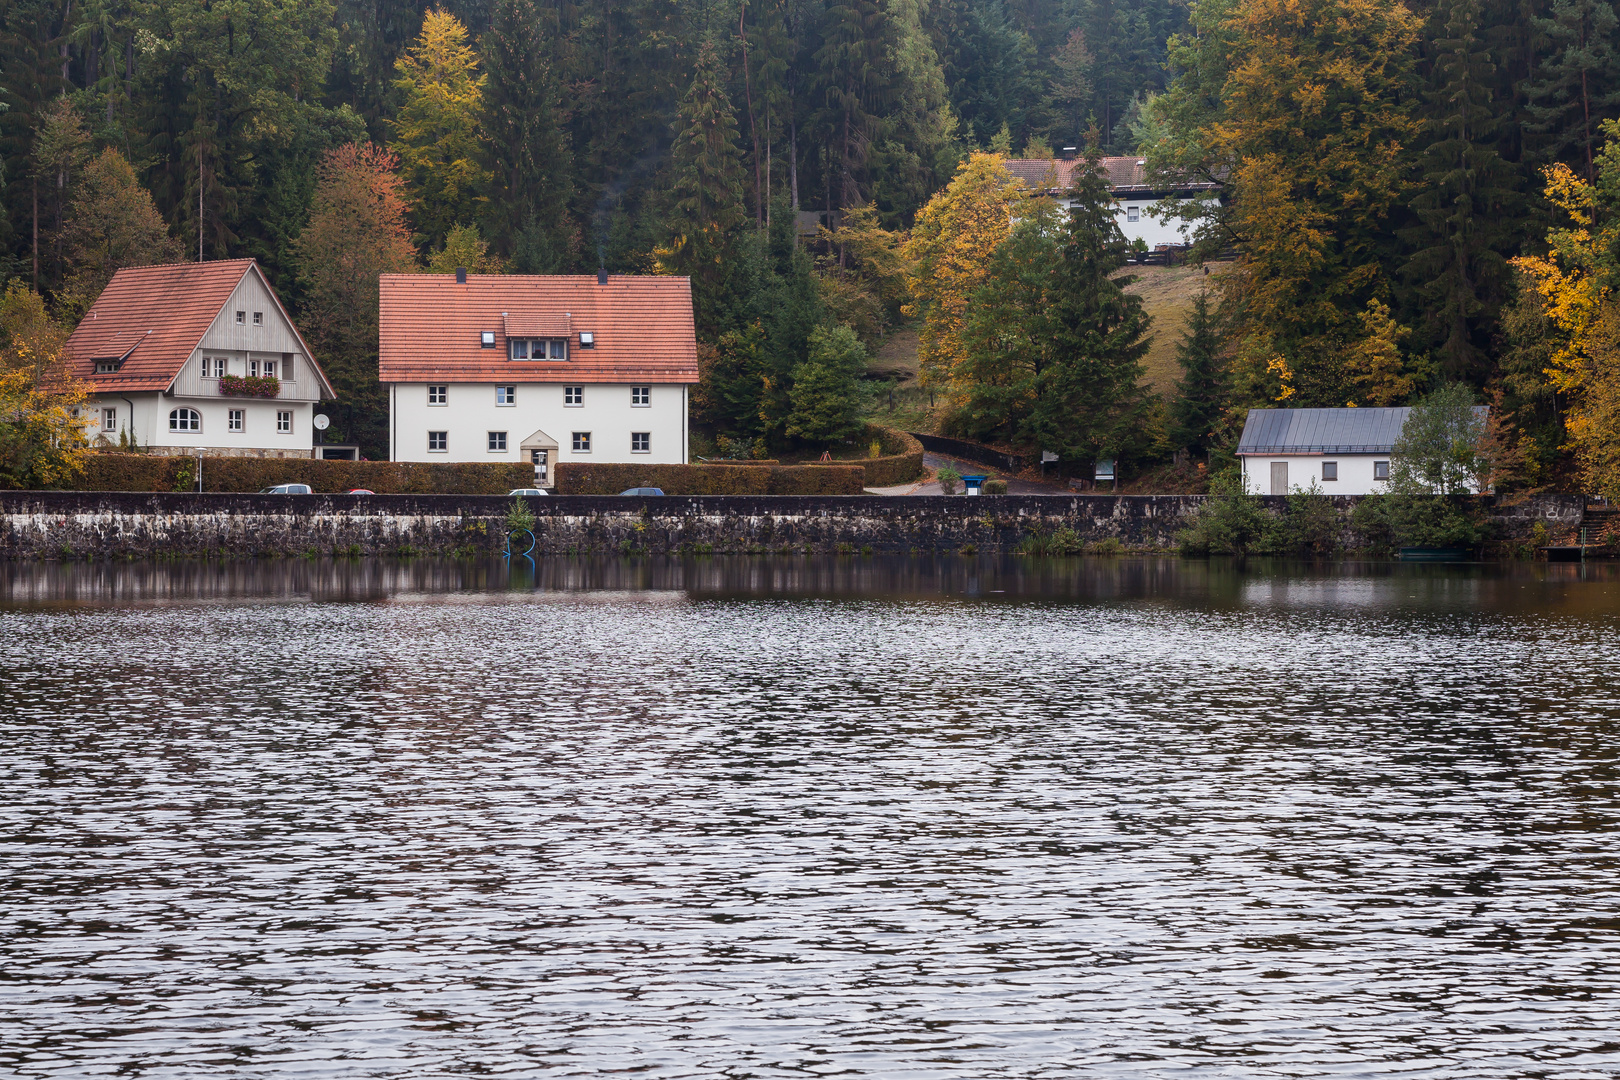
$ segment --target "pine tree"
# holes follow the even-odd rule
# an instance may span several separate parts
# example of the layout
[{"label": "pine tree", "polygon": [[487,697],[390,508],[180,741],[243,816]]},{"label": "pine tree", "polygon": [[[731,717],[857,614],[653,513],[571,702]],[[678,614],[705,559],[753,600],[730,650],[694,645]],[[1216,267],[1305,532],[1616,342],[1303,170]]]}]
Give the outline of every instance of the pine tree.
[{"label": "pine tree", "polygon": [[860,380],[867,363],[867,351],[849,327],[819,327],[810,335],[807,359],[792,370],[792,388],[788,394],[793,408],[787,418],[785,431],[788,436],[821,445],[830,445],[856,433],[865,425],[861,415],[862,398]]},{"label": "pine tree", "polygon": [[1608,0],[1552,0],[1550,17],[1532,19],[1534,30],[1546,40],[1551,52],[1536,68],[1541,77],[1525,86],[1532,122],[1527,126],[1535,141],[1536,154],[1541,160],[1567,163],[1590,183],[1595,183],[1597,150],[1601,142],[1600,123],[1620,112],[1620,52],[1614,39],[1620,20]]},{"label": "pine tree", "polygon": [[1225,414],[1228,392],[1227,379],[1215,314],[1211,309],[1207,292],[1201,290],[1194,302],[1183,337],[1176,350],[1176,358],[1181,371],[1171,408],[1172,438],[1176,446],[1201,454],[1207,453],[1215,440],[1215,432]]},{"label": "pine tree", "polygon": [[1408,234],[1417,247],[1405,270],[1417,286],[1425,317],[1438,348],[1446,377],[1480,379],[1496,313],[1507,290],[1509,271],[1504,253],[1512,250],[1515,241],[1510,224],[1521,205],[1514,187],[1514,171],[1496,147],[1503,109],[1491,98],[1495,70],[1482,33],[1480,0],[1445,0],[1434,15],[1439,27],[1432,88],[1427,95],[1426,127],[1429,141],[1420,163],[1422,174],[1420,191],[1410,204],[1421,225]]},{"label": "pine tree", "polygon": [[720,328],[716,314],[725,280],[736,268],[730,264],[737,247],[737,235],[748,219],[743,201],[743,177],[736,116],[725,88],[725,70],[713,45],[707,42],[699,49],[690,85],[678,108],[675,140],[671,155],[671,207],[665,223],[665,242],[655,250],[661,272],[691,276],[699,331],[714,340]]},{"label": "pine tree", "polygon": [[1054,362],[1039,388],[1026,431],[1025,444],[1056,451],[1069,460],[1128,454],[1142,442],[1140,421],[1146,402],[1140,383],[1150,322],[1139,297],[1123,291],[1135,278],[1115,275],[1126,265],[1131,249],[1117,225],[1117,206],[1100,166],[1100,150],[1091,139],[1085,167],[1076,169],[1065,239],[1053,289]]},{"label": "pine tree", "polygon": [[579,229],[569,218],[573,170],[569,133],[564,123],[562,90],[551,48],[557,34],[555,8],[540,9],[534,0],[496,0],[493,28],[481,40],[487,72],[482,129],[492,182],[487,221],[501,253],[510,259],[514,270],[521,273],[554,273],[578,263],[581,243]]},{"label": "pine tree", "polygon": [[872,196],[872,176],[878,163],[873,159],[887,134],[886,115],[896,93],[891,59],[899,44],[879,0],[831,0],[823,13],[821,47],[815,55],[820,103],[816,122],[825,144],[828,187],[832,188],[832,203],[827,209],[863,204]]}]

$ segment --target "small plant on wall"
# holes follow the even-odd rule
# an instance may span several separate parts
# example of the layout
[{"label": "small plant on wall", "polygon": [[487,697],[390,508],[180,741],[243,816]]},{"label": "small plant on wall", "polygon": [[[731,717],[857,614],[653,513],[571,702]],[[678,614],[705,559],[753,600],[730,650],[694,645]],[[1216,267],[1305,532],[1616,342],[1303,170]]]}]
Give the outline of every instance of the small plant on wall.
[{"label": "small plant on wall", "polygon": [[223,375],[218,378],[218,387],[220,395],[245,397],[276,398],[280,393],[280,380],[275,377]]}]

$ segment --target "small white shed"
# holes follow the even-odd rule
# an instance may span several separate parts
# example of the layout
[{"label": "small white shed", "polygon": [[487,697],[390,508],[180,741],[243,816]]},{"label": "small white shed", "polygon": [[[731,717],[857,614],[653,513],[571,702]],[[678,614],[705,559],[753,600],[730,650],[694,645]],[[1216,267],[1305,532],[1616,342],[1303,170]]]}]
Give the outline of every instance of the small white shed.
[{"label": "small white shed", "polygon": [[[1403,408],[1250,409],[1237,451],[1248,492],[1284,496],[1296,488],[1308,489],[1314,481],[1324,494],[1357,495],[1380,493],[1386,489],[1393,449],[1411,409]],[[1476,412],[1484,414],[1487,408],[1478,406]]]}]

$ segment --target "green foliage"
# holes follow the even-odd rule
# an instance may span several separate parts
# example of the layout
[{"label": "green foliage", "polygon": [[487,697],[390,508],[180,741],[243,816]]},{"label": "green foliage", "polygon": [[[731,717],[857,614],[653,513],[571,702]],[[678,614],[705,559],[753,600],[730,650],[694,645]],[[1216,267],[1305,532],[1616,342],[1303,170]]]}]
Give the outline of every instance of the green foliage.
[{"label": "green foliage", "polygon": [[[215,492],[256,492],[273,485],[292,482],[307,483],[318,493],[335,493],[361,487],[383,494],[504,494],[511,489],[533,485],[533,470],[527,463],[417,463],[209,457],[203,468],[204,490]],[[163,491],[192,490],[195,485],[195,457],[103,452],[88,454],[83,473],[72,483],[72,489],[92,491]]]},{"label": "green foliage", "polygon": [[1369,551],[1386,555],[1399,547],[1473,549],[1490,537],[1490,528],[1478,499],[1468,496],[1445,496],[1415,493],[1366,496],[1358,502],[1352,514],[1351,525]]},{"label": "green foliage", "polygon": [[1208,293],[1201,290],[1195,300],[1182,341],[1177,345],[1176,358],[1181,370],[1171,408],[1171,440],[1175,446],[1203,454],[1211,448],[1226,411],[1229,389],[1226,370],[1216,326],[1215,314],[1210,310]]},{"label": "green foliage", "polygon": [[1474,393],[1462,384],[1452,384],[1435,391],[1412,408],[1391,453],[1390,493],[1404,495],[1427,494],[1454,495],[1486,490],[1492,465],[1484,450],[1486,427],[1484,418],[1475,411]]},{"label": "green foliage", "polygon": [[1004,495],[1008,493],[1008,485],[1007,481],[999,479],[991,479],[986,481],[982,486],[982,494],[989,495]]},{"label": "green foliage", "polygon": [[506,524],[509,532],[524,531],[533,531],[536,523],[536,516],[522,497],[514,497],[506,512]]},{"label": "green foliage", "polygon": [[1178,537],[1181,552],[1190,555],[1229,554],[1242,559],[1258,548],[1269,546],[1264,542],[1275,527],[1260,498],[1247,492],[1240,468],[1230,468],[1214,475],[1210,480],[1211,493],[1201,505],[1192,524]]},{"label": "green foliage", "polygon": [[954,495],[961,482],[961,474],[954,468],[947,465],[936,471],[936,478],[941,486],[942,492],[947,495]]},{"label": "green foliage", "polygon": [[1313,479],[1309,489],[1295,488],[1286,498],[1283,540],[1292,549],[1324,557],[1334,555],[1339,549],[1342,524],[1338,510],[1332,499],[1323,493],[1318,483]]},{"label": "green foliage", "polygon": [[686,465],[599,464],[563,461],[556,468],[558,494],[616,495],[631,487],[654,486],[671,495],[861,495],[865,472],[860,464],[804,465],[793,466],[708,464]]},{"label": "green foliage", "polygon": [[1020,543],[1016,550],[1017,554],[1031,556],[1074,556],[1084,552],[1086,545],[1075,530],[1066,525],[1050,532],[1042,528],[1033,529]]},{"label": "green foliage", "polygon": [[861,416],[866,402],[861,380],[867,361],[866,348],[850,328],[839,327],[819,327],[810,334],[808,359],[793,369],[790,397],[793,406],[785,427],[786,435],[818,445],[826,445],[844,440],[865,427]]}]

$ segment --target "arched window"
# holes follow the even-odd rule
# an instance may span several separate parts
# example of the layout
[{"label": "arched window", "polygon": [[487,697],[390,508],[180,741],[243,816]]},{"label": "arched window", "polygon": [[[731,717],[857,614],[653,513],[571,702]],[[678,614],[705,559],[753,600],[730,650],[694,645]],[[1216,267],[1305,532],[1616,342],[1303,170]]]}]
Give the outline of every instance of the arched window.
[{"label": "arched window", "polygon": [[169,419],[169,430],[173,432],[201,432],[201,417],[198,411],[188,408],[178,408],[170,412]]}]

